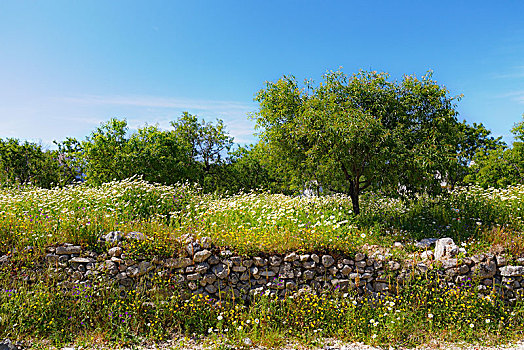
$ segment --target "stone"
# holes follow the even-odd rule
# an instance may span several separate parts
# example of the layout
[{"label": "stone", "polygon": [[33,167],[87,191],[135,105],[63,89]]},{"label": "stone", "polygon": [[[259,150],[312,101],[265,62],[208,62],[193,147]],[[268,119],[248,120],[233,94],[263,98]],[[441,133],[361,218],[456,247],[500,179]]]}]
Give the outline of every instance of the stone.
[{"label": "stone", "polygon": [[299,258],[300,262],[307,262],[305,261],[309,260],[310,256],[309,254],[302,254],[304,255],[300,255]]},{"label": "stone", "polygon": [[200,263],[195,266],[194,272],[199,273],[206,273],[210,266],[207,263],[203,262],[204,263]]},{"label": "stone", "polygon": [[80,263],[82,264],[93,263],[97,260],[95,260],[91,258],[75,257],[70,260],[71,263]]},{"label": "stone", "polygon": [[210,284],[214,283],[217,279],[216,275],[211,273],[204,275],[201,281],[203,281],[205,283]]},{"label": "stone", "polygon": [[80,254],[81,252],[81,247],[79,246],[59,246],[61,247],[57,247],[55,251],[55,254],[59,255],[74,254]]},{"label": "stone", "polygon": [[145,236],[143,233],[136,231],[135,231],[128,233],[125,237],[126,239],[131,240],[136,240],[141,241],[145,240],[146,237]]},{"label": "stone", "polygon": [[194,258],[193,258],[195,262],[199,263],[207,260],[212,254],[209,250],[205,249],[204,250],[198,251],[194,254]]},{"label": "stone", "polygon": [[122,253],[122,248],[117,246],[109,249],[108,252],[109,256],[114,257],[120,257]]},{"label": "stone", "polygon": [[432,260],[434,259],[434,255],[432,251],[430,250],[428,250],[421,253],[421,259],[425,261],[426,260]]},{"label": "stone", "polygon": [[509,265],[500,268],[500,274],[505,277],[509,277],[522,276],[524,275],[524,266],[513,266]]},{"label": "stone", "polygon": [[59,256],[55,254],[51,253],[50,253],[46,255],[45,258],[46,261],[51,264],[53,263],[57,263],[59,259]]},{"label": "stone", "polygon": [[197,289],[198,288],[197,284],[193,281],[190,281],[188,284],[188,288],[193,291]]},{"label": "stone", "polygon": [[360,269],[361,270],[362,270],[367,266],[366,261],[362,260],[355,262],[356,267]]},{"label": "stone", "polygon": [[217,264],[219,265],[215,265],[212,269],[213,273],[220,279],[224,279],[228,277],[229,273],[229,267],[223,264]]},{"label": "stone", "polygon": [[168,268],[176,268],[176,269],[180,268],[184,268],[191,265],[193,261],[189,258],[167,258],[165,262],[164,266]]},{"label": "stone", "polygon": [[403,244],[400,242],[394,242],[393,247],[394,248],[403,248]]},{"label": "stone", "polygon": [[451,254],[456,250],[456,253],[458,253],[458,248],[455,244],[453,240],[450,238],[441,238],[436,241],[435,246],[435,250],[434,255],[436,260],[440,260],[445,257],[450,257],[455,256]]},{"label": "stone", "polygon": [[186,277],[186,278],[188,281],[192,281],[199,280],[201,278],[201,274],[199,273],[196,273],[192,274],[188,274]]},{"label": "stone", "polygon": [[111,244],[118,243],[122,240],[124,234],[120,231],[112,231],[103,236],[102,235],[102,240],[108,243],[113,243]]},{"label": "stone", "polygon": [[1,342],[0,343],[0,350],[18,350],[18,347],[9,339],[5,339]]},{"label": "stone", "polygon": [[389,289],[387,283],[379,282],[374,282],[373,285],[373,290],[377,292],[381,292],[385,291]]},{"label": "stone", "polygon": [[293,262],[299,259],[299,258],[295,252],[291,252],[284,257],[284,261],[287,262]]},{"label": "stone", "polygon": [[322,258],[322,264],[327,268],[328,268],[334,264],[335,262],[334,258],[332,256],[328,255],[323,255]]},{"label": "stone", "polygon": [[356,253],[355,256],[355,261],[358,262],[364,260],[366,258],[365,254],[360,253]]},{"label": "stone", "polygon": [[304,271],[303,275],[304,279],[309,280],[313,279],[315,275],[315,272],[312,270],[307,270],[305,271]]},{"label": "stone", "polygon": [[276,276],[276,273],[275,272],[270,270],[265,270],[267,271],[263,271],[259,274],[263,277],[272,277]]},{"label": "stone", "polygon": [[442,268],[446,270],[449,269],[457,267],[458,263],[458,260],[456,259],[446,259],[441,261],[442,263]]},{"label": "stone", "polygon": [[497,256],[496,258],[496,262],[498,267],[502,267],[506,265],[507,263],[506,257],[502,256]]},{"label": "stone", "polygon": [[243,266],[233,266],[232,269],[234,272],[243,272],[247,270],[247,267]]},{"label": "stone", "polygon": [[252,347],[253,345],[253,343],[251,339],[247,337],[242,340],[243,345],[247,347]]},{"label": "stone", "polygon": [[264,258],[258,257],[254,257],[253,259],[255,266],[260,267],[266,266],[267,264],[267,260]]},{"label": "stone", "polygon": [[341,268],[341,273],[346,276],[350,273],[351,273],[352,269],[348,265],[344,265],[342,269]]},{"label": "stone", "polygon": [[482,279],[489,278],[491,278],[495,276],[497,268],[496,267],[496,263],[492,260],[490,260],[484,263],[479,263],[474,266],[472,270],[475,275]]},{"label": "stone", "polygon": [[311,269],[315,268],[315,262],[313,261],[307,261],[303,262],[303,267],[307,269]]},{"label": "stone", "polygon": [[388,261],[388,267],[390,271],[395,271],[400,270],[401,267],[399,263],[395,261],[391,260],[392,261]]},{"label": "stone", "polygon": [[318,255],[316,254],[311,254],[310,258],[316,263],[318,264],[320,261],[320,259]]},{"label": "stone", "polygon": [[415,242],[415,247],[419,248],[420,249],[427,249],[434,245],[439,240],[436,238],[425,238],[420,241],[416,243]]},{"label": "stone", "polygon": [[152,264],[148,261],[141,261],[138,265],[139,273],[138,271],[138,276],[142,276],[146,274],[148,272],[154,269],[154,265]]},{"label": "stone", "polygon": [[282,262],[282,258],[278,256],[271,256],[269,259],[270,265],[273,266],[280,266]]}]

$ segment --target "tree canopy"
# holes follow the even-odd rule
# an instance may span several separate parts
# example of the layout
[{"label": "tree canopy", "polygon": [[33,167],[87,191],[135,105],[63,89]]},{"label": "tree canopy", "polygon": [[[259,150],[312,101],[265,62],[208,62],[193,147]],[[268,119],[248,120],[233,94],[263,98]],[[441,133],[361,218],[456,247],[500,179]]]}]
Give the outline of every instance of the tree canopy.
[{"label": "tree canopy", "polygon": [[265,88],[258,92],[256,99],[260,104],[260,109],[255,117],[263,139],[273,151],[269,154],[285,171],[291,172],[294,183],[299,184],[312,179],[318,180],[330,189],[347,193],[352,197],[354,213],[359,213],[359,194],[368,187],[412,193],[422,191],[435,191],[439,189],[443,180],[449,175],[449,165],[456,160],[456,136],[459,131],[454,101],[447,90],[432,80],[430,72],[420,79],[413,76],[405,76],[402,81],[390,81],[386,73],[362,72],[349,76],[340,71],[325,73],[324,80],[316,87],[309,82],[301,88],[294,77],[285,76],[276,82],[268,82]]}]

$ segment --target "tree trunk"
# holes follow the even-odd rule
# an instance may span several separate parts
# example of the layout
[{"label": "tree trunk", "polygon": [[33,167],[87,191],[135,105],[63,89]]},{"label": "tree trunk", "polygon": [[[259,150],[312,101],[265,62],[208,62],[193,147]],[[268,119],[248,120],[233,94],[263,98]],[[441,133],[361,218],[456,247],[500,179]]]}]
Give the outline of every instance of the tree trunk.
[{"label": "tree trunk", "polygon": [[352,202],[353,207],[353,211],[355,215],[359,215],[360,213],[359,200],[360,185],[358,180],[357,180],[353,182],[352,181],[350,188],[350,195]]}]

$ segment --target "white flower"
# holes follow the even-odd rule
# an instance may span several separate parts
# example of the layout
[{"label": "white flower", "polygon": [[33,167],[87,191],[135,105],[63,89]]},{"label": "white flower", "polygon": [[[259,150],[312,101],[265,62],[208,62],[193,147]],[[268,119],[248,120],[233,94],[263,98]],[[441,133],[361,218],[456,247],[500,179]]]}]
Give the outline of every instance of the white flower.
[{"label": "white flower", "polygon": [[238,329],[239,331],[242,330],[242,326],[239,326]]},{"label": "white flower", "polygon": [[213,332],[213,328],[209,328],[208,331],[208,333],[212,333]]},{"label": "white flower", "polygon": [[469,326],[470,328],[474,328],[474,324],[472,323],[470,323]]},{"label": "white flower", "polygon": [[258,318],[253,321],[257,324],[259,324],[259,319]]},{"label": "white flower", "polygon": [[489,324],[491,322],[490,319],[486,319],[485,322],[487,324]]},{"label": "white flower", "polygon": [[224,318],[222,317],[224,316],[220,315],[217,317],[218,321],[220,321]]},{"label": "white flower", "polygon": [[367,236],[366,235],[365,233],[361,233],[360,237],[361,235],[361,239],[362,237],[363,239]]},{"label": "white flower", "polygon": [[435,316],[433,314],[429,313],[427,317],[430,319],[431,319]]},{"label": "white flower", "polygon": [[374,333],[371,338],[374,339],[377,337],[376,333],[375,335]]}]

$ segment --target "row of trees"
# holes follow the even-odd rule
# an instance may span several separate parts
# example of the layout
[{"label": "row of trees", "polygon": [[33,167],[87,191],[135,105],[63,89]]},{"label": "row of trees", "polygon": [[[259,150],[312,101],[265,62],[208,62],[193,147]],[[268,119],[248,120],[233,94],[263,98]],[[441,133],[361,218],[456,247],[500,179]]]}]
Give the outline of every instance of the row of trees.
[{"label": "row of trees", "polygon": [[186,112],[178,120],[171,122],[172,130],[162,130],[155,126],[146,126],[130,134],[125,120],[113,119],[97,128],[84,140],[69,138],[57,144],[58,151],[44,150],[38,145],[13,139],[0,140],[0,178],[3,183],[32,183],[45,187],[68,184],[80,178],[95,184],[140,174],[148,181],[172,184],[179,181],[197,182],[207,191],[237,191],[241,189],[265,188],[281,192],[296,192],[313,183],[329,192],[343,192],[351,196],[355,213],[359,213],[359,195],[368,188],[398,195],[408,195],[421,192],[438,193],[443,187],[472,182],[487,186],[503,186],[524,181],[524,124],[517,124],[513,130],[518,141],[510,148],[499,138],[494,138],[482,124],[469,124],[457,120],[456,103],[460,97],[451,97],[447,89],[437,84],[429,73],[422,77],[406,76],[400,81],[391,81],[386,73],[362,72],[349,76],[340,71],[326,73],[321,84],[315,85],[309,80],[301,86],[294,77],[285,76],[275,82],[268,82],[255,98],[260,104],[259,111],[253,115],[260,133],[260,143],[247,147],[235,147],[222,121],[208,123]]}]

